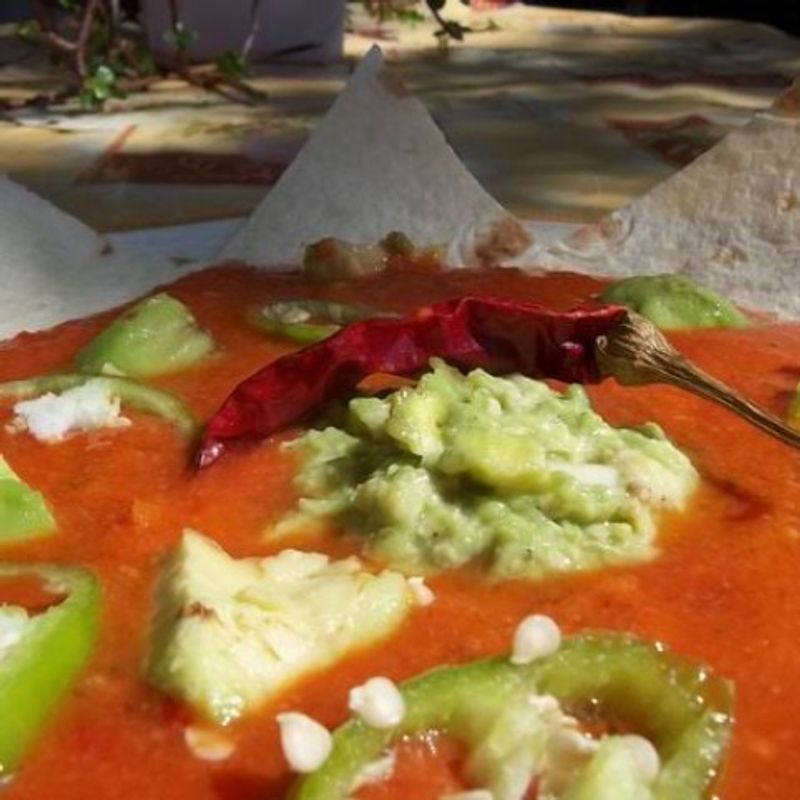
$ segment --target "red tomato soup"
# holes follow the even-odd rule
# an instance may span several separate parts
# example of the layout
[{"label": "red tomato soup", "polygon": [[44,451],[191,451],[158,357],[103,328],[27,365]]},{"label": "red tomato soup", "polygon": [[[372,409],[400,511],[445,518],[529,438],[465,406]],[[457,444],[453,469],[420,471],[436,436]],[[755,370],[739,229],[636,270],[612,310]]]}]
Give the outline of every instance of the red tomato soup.
[{"label": "red tomato soup", "polygon": [[[212,763],[193,756],[183,736],[193,714],[149,687],[142,677],[154,580],[160,561],[189,526],[215,538],[234,556],[265,555],[276,550],[262,535],[266,524],[294,507],[294,464],[277,440],[236,450],[199,475],[190,468],[187,444],[169,425],[132,411],[134,426],[77,435],[53,446],[0,428],[0,453],[46,497],[59,523],[55,536],[3,547],[0,558],[10,561],[53,561],[87,566],[97,574],[103,586],[103,620],[99,644],[90,665],[3,792],[4,800],[83,800],[87,799],[235,800],[282,798],[292,779],[279,747],[275,714],[286,709],[305,711],[332,728],[345,720],[348,688],[378,674],[401,680],[439,664],[461,662],[506,650],[519,619],[532,612],[552,615],[568,634],[588,629],[619,629],[668,643],[675,651],[705,662],[737,684],[736,730],[728,767],[716,791],[727,800],[797,797],[800,779],[800,591],[800,455],[719,408],[669,387],[625,388],[609,381],[589,390],[596,407],[613,424],[659,423],[697,467],[703,479],[688,511],[662,521],[659,558],[648,564],[538,582],[485,583],[476,570],[464,569],[431,579],[437,602],[415,610],[392,639],[299,682],[259,712],[226,731],[236,747],[229,759]],[[397,273],[325,285],[238,268],[208,270],[178,282],[169,291],[187,304],[220,344],[217,353],[198,367],[152,382],[180,394],[201,418],[207,418],[241,379],[294,346],[265,334],[247,321],[247,312],[272,300],[316,296],[403,311],[434,301],[473,293],[528,300],[566,308],[599,291],[598,282],[577,275],[526,276],[512,270]],[[688,332],[670,336],[675,346],[699,365],[776,414],[783,414],[800,375],[800,325],[766,325],[746,329]],[[67,368],[76,351],[118,314],[111,312],[44,332],[22,335],[0,347],[0,381]],[[461,788],[455,743],[430,739],[402,745],[395,782],[363,790],[363,798],[428,798]],[[337,556],[358,552],[357,542],[320,530],[299,543]],[[0,408],[4,424],[11,416],[10,400]]]}]

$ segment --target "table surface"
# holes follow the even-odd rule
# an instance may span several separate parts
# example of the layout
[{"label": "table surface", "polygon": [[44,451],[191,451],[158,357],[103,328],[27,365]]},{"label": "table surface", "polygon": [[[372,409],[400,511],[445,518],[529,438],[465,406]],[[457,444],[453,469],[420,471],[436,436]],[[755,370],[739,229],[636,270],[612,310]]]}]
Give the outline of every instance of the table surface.
[{"label": "table surface", "polygon": [[[135,237],[149,247],[176,255],[205,257],[232,229],[233,219],[246,214],[273,184],[342,87],[354,60],[377,41],[414,91],[424,100],[459,155],[487,189],[512,211],[531,220],[572,223],[590,220],[625,203],[679,169],[767,104],[800,73],[800,41],[764,26],[730,21],[645,18],[516,6],[496,12],[460,11],[475,28],[484,28],[442,53],[436,48],[430,25],[394,23],[380,26],[365,18],[356,18],[346,40],[347,62],[326,67],[260,66],[253,82],[268,93],[268,100],[260,106],[235,105],[175,81],[158,84],[148,93],[130,97],[103,114],[21,112],[0,123],[0,169],[102,232],[173,226]],[[8,36],[0,41],[0,95],[25,95],[52,84],[53,78],[30,48]]]}]

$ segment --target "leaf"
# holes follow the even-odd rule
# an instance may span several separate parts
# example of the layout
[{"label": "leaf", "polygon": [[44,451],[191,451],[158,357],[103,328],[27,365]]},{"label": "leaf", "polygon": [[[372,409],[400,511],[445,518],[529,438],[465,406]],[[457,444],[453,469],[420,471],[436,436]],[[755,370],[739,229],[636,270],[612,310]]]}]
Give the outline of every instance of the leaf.
[{"label": "leaf", "polygon": [[84,80],[79,97],[81,104],[86,108],[96,108],[103,105],[110,97],[124,97],[124,94],[118,85],[118,76],[110,65],[106,63],[101,63],[94,68],[92,73]]},{"label": "leaf", "polygon": [[182,52],[186,51],[198,38],[198,33],[194,30],[185,27],[183,23],[179,21],[172,28],[164,33],[164,38],[167,43]]},{"label": "leaf", "polygon": [[464,37],[464,33],[469,30],[460,24],[460,23],[452,21],[446,21],[444,24],[444,29],[447,35],[454,39],[461,41]]},{"label": "leaf", "polygon": [[109,65],[105,64],[101,64],[96,69],[94,73],[94,80],[101,85],[108,86],[114,83],[116,79],[115,73]]},{"label": "leaf", "polygon": [[133,54],[134,65],[136,70],[140,76],[145,76],[155,74],[157,70],[157,66],[152,53],[147,47],[141,45],[136,48]]},{"label": "leaf", "polygon": [[223,76],[234,79],[239,79],[243,77],[246,71],[246,63],[244,57],[239,53],[229,50],[219,57],[216,61],[216,67]]},{"label": "leaf", "polygon": [[396,19],[402,23],[414,25],[425,21],[426,17],[422,13],[415,9],[397,9],[395,13]]},{"label": "leaf", "polygon": [[41,31],[38,22],[33,19],[28,20],[24,20],[17,23],[14,30],[15,35],[20,39],[26,42],[34,43],[38,41],[38,38]]},{"label": "leaf", "polygon": [[101,103],[90,89],[82,89],[79,94],[79,100],[82,107],[88,110],[95,110]]}]

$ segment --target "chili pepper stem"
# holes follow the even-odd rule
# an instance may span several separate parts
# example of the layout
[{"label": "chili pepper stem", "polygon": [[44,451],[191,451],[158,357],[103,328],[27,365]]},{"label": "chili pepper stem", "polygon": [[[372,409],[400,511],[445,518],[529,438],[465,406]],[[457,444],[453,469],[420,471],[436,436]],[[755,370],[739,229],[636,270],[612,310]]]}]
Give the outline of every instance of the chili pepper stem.
[{"label": "chili pepper stem", "polygon": [[725,384],[696,367],[672,347],[660,331],[647,319],[633,312],[629,312],[608,334],[598,337],[595,348],[597,361],[603,375],[614,378],[622,385],[666,384],[675,386],[726,408],[770,435],[791,446],[800,448],[800,434],[740,395]]}]

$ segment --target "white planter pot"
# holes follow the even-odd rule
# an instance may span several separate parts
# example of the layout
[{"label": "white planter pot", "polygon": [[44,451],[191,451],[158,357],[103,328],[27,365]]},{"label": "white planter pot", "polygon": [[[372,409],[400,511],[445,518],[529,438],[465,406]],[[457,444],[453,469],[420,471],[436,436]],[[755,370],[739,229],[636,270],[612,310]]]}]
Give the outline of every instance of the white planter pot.
[{"label": "white planter pot", "polygon": [[[253,60],[282,55],[291,60],[324,63],[338,60],[342,55],[345,8],[345,0],[260,0],[258,30],[249,56]],[[250,32],[252,0],[178,0],[180,19],[185,28],[198,34],[188,50],[190,58],[195,61],[212,60],[227,51],[240,51]],[[168,0],[142,0],[142,18],[150,48],[158,58],[168,59],[175,54],[165,36],[172,26]]]}]

